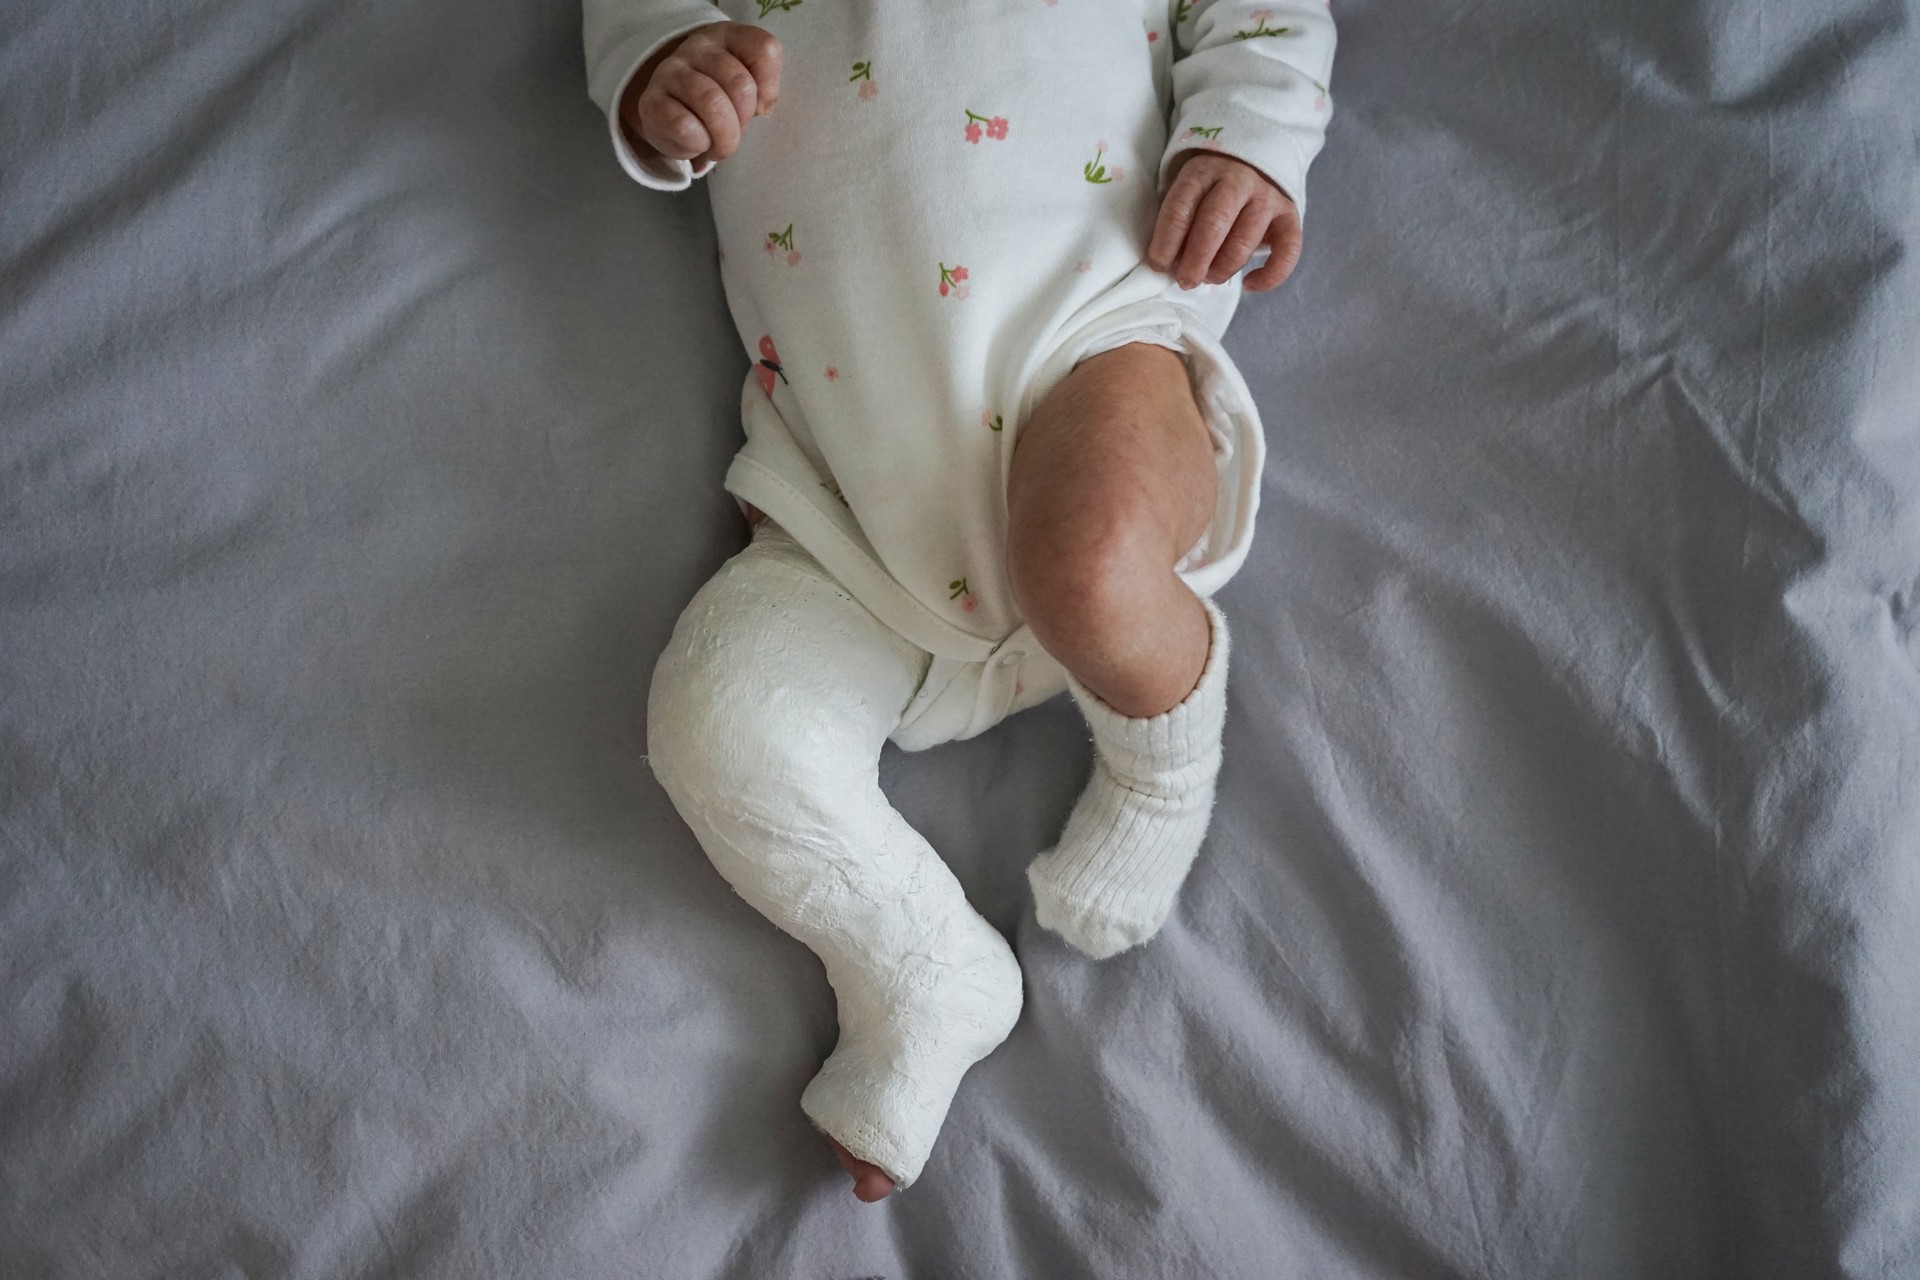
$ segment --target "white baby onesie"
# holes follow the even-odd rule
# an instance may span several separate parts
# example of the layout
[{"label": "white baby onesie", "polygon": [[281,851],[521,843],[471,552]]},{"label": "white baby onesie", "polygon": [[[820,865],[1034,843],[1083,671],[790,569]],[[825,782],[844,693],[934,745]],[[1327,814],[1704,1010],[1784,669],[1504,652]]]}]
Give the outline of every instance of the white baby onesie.
[{"label": "white baby onesie", "polygon": [[[586,0],[584,29],[591,96],[608,112],[615,148],[626,171],[645,186],[674,191],[706,176],[719,240],[725,293],[752,365],[742,400],[746,441],[725,477],[728,491],[774,517],[867,608],[935,661],[895,740],[907,748],[972,734],[1065,687],[1065,676],[1026,631],[1007,582],[1005,478],[1014,440],[1031,409],[1081,358],[1129,341],[1149,341],[1184,351],[1215,440],[1223,480],[1213,528],[1180,568],[1198,595],[1213,593],[1240,567],[1251,538],[1265,444],[1251,396],[1219,341],[1240,299],[1240,279],[1188,291],[1143,264],[1171,159],[1185,149],[1213,149],[1254,164],[1305,209],[1304,174],[1323,141],[1335,30],[1322,0],[728,0]],[[616,104],[636,69],[670,38],[726,19],[760,24],[781,40],[784,54],[778,106],[747,128],[738,153],[714,167],[634,154],[616,119]]]}]

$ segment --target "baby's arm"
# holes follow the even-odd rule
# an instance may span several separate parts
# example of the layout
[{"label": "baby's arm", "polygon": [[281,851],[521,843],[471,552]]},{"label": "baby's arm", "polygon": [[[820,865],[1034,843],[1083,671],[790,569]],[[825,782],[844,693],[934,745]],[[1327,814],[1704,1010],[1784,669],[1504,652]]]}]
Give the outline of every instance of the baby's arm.
[{"label": "baby's arm", "polygon": [[1174,105],[1169,144],[1161,160],[1160,181],[1166,196],[1148,253],[1148,263],[1189,285],[1227,281],[1263,242],[1272,250],[1266,265],[1248,275],[1245,286],[1256,291],[1281,284],[1298,259],[1306,170],[1322,145],[1330,106],[1326,87],[1335,48],[1334,25],[1323,0],[1172,0],[1176,59],[1172,68]]},{"label": "baby's arm", "polygon": [[683,190],[736,149],[751,118],[770,112],[779,92],[780,46],[763,28],[731,22],[708,0],[584,0],[583,27],[590,96],[607,113],[616,154],[629,175],[642,184],[660,190]]}]

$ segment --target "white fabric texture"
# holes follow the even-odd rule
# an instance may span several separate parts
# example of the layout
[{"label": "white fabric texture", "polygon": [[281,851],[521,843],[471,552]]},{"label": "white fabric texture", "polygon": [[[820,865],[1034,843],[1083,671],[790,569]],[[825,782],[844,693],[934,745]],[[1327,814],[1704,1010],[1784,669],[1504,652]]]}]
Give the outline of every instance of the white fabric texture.
[{"label": "white fabric texture", "polygon": [[879,787],[879,752],[928,670],[930,656],[891,631],[838,585],[786,532],[771,521],[694,596],[657,663],[648,701],[648,751],[651,768],[716,867],[743,899],[819,956],[837,998],[840,1034],[836,1048],[800,1099],[806,1115],[855,1154],[883,1168],[903,1190],[919,1176],[965,1070],[1005,1040],[1022,1008],[1021,970],[1007,941],[971,907],[950,869],[889,803]]},{"label": "white fabric texture", "polygon": [[604,110],[623,166],[641,184],[684,189],[696,175],[688,164],[635,155],[614,117],[619,93],[654,49],[702,21],[756,21],[783,42],[781,97],[770,115],[752,121],[735,156],[706,169],[728,304],[752,366],[742,396],[746,441],[725,478],[729,492],[774,516],[877,616],[930,653],[960,663],[983,662],[1003,646],[1027,647],[1005,567],[1005,476],[1013,445],[1030,410],[1086,353],[1122,333],[1148,331],[1189,354],[1215,435],[1232,440],[1197,590],[1213,592],[1239,568],[1250,542],[1264,450],[1253,400],[1219,341],[1239,301],[1240,279],[1187,291],[1143,264],[1169,160],[1186,149],[1213,148],[1255,164],[1302,204],[1305,172],[1323,137],[1335,31],[1321,0],[1064,0],[1017,5],[970,0],[940,6],[935,29],[923,5],[591,0],[584,23],[591,91]]},{"label": "white fabric texture", "polygon": [[1117,712],[1083,684],[1069,677],[1070,689],[1093,734],[1096,766],[1056,845],[1028,867],[1038,921],[1093,958],[1106,958],[1149,940],[1167,919],[1207,832],[1221,764],[1230,637],[1224,616],[1211,601],[1203,600],[1211,635],[1208,658],[1196,686],[1179,705],[1155,717],[1131,718]]}]

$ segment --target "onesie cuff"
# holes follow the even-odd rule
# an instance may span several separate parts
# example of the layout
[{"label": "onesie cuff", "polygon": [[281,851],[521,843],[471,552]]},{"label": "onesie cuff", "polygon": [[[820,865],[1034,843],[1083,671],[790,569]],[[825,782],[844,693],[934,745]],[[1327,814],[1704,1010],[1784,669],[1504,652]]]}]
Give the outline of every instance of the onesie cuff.
[{"label": "onesie cuff", "polygon": [[630,142],[619,118],[619,106],[637,72],[664,44],[701,27],[727,20],[705,1],[682,6],[664,20],[626,38],[602,57],[595,71],[605,73],[596,77],[608,88],[604,98],[597,92],[593,96],[604,104],[612,145],[622,169],[636,182],[655,191],[684,191],[698,178],[703,177],[714,167],[710,160],[696,169],[691,162],[655,154],[643,155]]}]

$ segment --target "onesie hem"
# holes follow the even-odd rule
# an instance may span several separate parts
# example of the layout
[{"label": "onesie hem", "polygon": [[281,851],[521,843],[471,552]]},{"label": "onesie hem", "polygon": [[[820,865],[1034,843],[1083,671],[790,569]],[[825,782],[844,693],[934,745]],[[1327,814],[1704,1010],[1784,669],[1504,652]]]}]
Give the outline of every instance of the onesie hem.
[{"label": "onesie hem", "polygon": [[971,635],[937,617],[800,490],[771,467],[743,453],[735,456],[723,483],[727,491],[757,507],[779,523],[857,599],[897,633],[931,654],[970,663],[987,661],[1006,643]]}]

